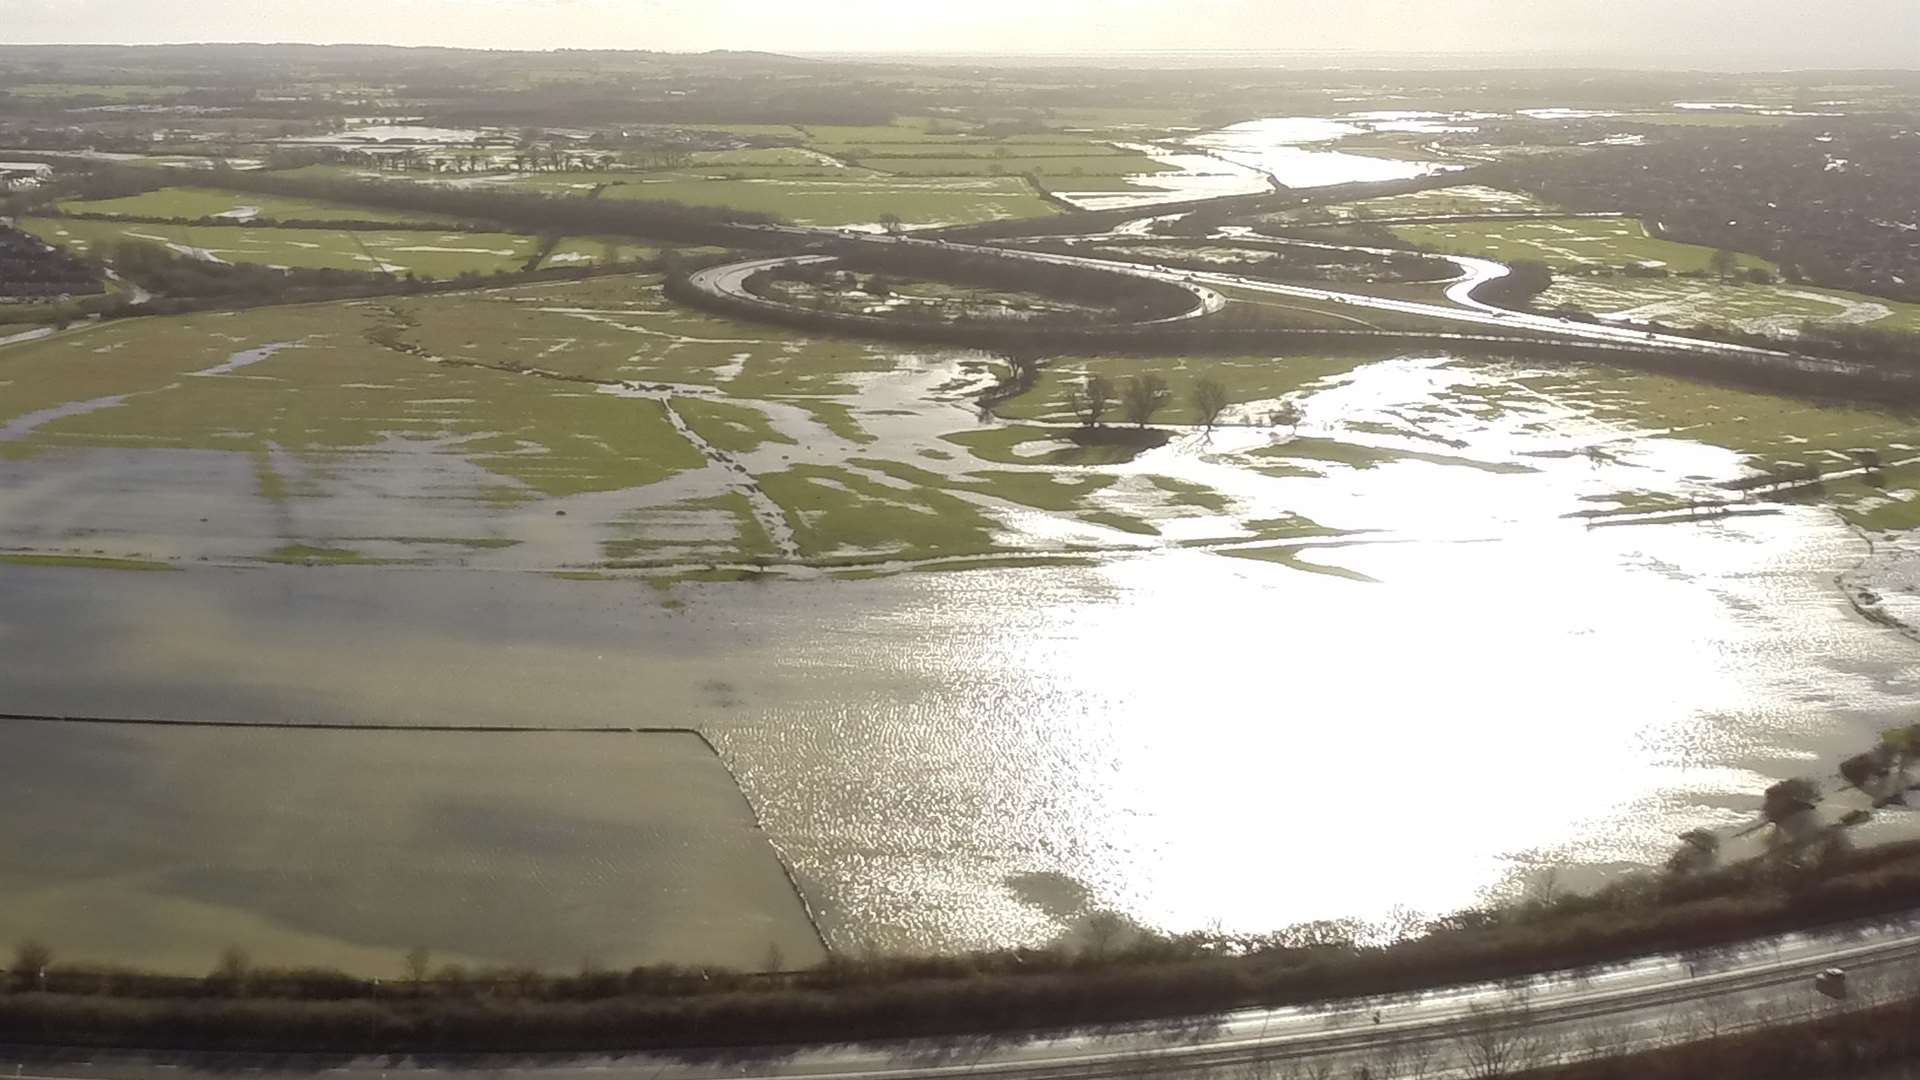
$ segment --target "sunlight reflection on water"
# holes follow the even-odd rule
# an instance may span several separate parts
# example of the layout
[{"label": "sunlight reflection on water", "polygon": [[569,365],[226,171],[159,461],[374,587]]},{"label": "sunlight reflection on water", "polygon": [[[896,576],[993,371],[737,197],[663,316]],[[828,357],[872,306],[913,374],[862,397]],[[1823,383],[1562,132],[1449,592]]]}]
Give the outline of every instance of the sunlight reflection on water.
[{"label": "sunlight reflection on water", "polygon": [[838,946],[928,949],[1046,941],[1088,904],[1170,929],[1266,930],[1307,919],[1453,909],[1563,862],[1568,883],[1666,855],[1676,832],[1750,810],[1772,778],[1822,769],[1910,710],[1918,667],[1910,643],[1855,616],[1832,582],[1865,548],[1834,515],[1813,507],[1682,525],[1591,528],[1563,516],[1623,490],[1696,493],[1741,471],[1734,452],[1597,419],[1589,407],[1520,387],[1509,369],[1417,357],[1378,363],[1308,394],[1302,436],[1383,454],[1365,468],[1321,462],[1300,475],[1266,476],[1217,455],[1262,446],[1270,432],[1221,431],[1215,444],[1187,438],[1118,472],[1182,477],[1215,486],[1259,512],[1294,513],[1355,535],[1308,543],[1299,558],[1372,578],[1355,580],[1175,545],[1086,567],[902,575],[879,580],[685,586],[685,610],[665,611],[644,582],[561,582],[533,575],[418,570],[234,571],[115,576],[0,565],[0,685],[18,711],[350,722],[697,725],[719,745]]}]

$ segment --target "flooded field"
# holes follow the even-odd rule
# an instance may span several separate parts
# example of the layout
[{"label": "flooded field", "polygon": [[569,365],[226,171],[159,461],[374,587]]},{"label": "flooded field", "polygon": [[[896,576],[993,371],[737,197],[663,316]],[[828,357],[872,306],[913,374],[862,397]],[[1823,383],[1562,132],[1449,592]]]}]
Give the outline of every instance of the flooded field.
[{"label": "flooded field", "polygon": [[399,977],[403,954],[424,946],[438,963],[476,969],[712,962],[757,969],[770,954],[804,965],[822,958],[820,938],[730,775],[697,735],[664,733],[341,731],[51,723],[0,721],[0,754],[34,768],[9,780],[3,796],[10,827],[0,845],[0,924],[45,942],[66,961],[200,976],[231,946],[268,965],[344,967],[366,975]]},{"label": "flooded field", "polygon": [[[1416,356],[1060,359],[1009,421],[981,423],[964,389],[981,385],[991,361],[787,336],[663,307],[644,279],[144,324],[137,362],[120,360],[115,327],[10,347],[0,354],[0,684],[10,712],[333,725],[697,728],[717,747],[834,948],[934,949],[1044,941],[1107,909],[1156,928],[1263,930],[1314,918],[1441,912],[1525,889],[1557,866],[1562,886],[1658,861],[1691,828],[1742,821],[1775,778],[1826,771],[1883,727],[1910,720],[1920,645],[1861,617],[1835,582],[1869,555],[1866,537],[1902,536],[1916,521],[1908,420],[1609,370]],[[521,795],[542,821],[590,804],[598,822],[562,848],[612,881],[665,882],[678,905],[689,895],[763,897],[739,926],[781,927],[788,960],[802,959],[791,914],[771,893],[715,875],[777,872],[778,863],[726,855],[724,868],[694,820],[731,832],[747,852],[739,798],[722,775],[659,750],[650,736],[584,755],[580,737],[420,734],[393,760],[369,764],[358,733],[139,731],[114,759],[167,761],[167,842],[141,840],[128,863],[148,873],[140,935],[171,936],[208,967],[220,936],[177,902],[180,879],[221,878],[195,894],[258,930],[256,962],[357,965],[419,942],[343,939],[284,906],[286,867],[210,868],[177,837],[206,835],[222,851],[241,821],[292,838],[328,801],[318,793],[262,815],[296,761],[347,789],[397,776],[365,812],[398,822],[441,787]],[[1177,389],[1209,373],[1235,402],[1214,432],[1189,431],[1140,456],[1091,454],[1062,438],[1059,381],[1080,370],[1164,371]],[[105,831],[128,829],[146,804],[113,772],[82,773],[94,729],[56,729],[73,774],[48,773],[46,798],[22,804],[10,844],[14,924],[61,909],[22,881],[56,881],[70,856],[59,831],[83,813]],[[1845,461],[1849,449],[1889,450],[1889,468],[1810,500],[1667,521],[1661,515],[1761,469]],[[606,926],[547,928],[566,937],[482,955],[478,930],[426,943],[449,954],[574,968]],[[511,821],[474,840],[465,873],[521,874]],[[712,957],[757,967],[772,930],[701,940]],[[639,926],[609,965],[661,954]],[[527,897],[528,910],[579,911],[553,897]]]}]

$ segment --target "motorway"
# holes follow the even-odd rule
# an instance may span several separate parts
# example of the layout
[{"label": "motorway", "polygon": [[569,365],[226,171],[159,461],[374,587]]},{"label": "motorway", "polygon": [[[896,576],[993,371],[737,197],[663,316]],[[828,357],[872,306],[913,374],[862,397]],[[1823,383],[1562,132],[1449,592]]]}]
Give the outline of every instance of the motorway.
[{"label": "motorway", "polygon": [[[1447,305],[1315,286],[1288,284],[1228,273],[1179,271],[1098,257],[916,238],[910,235],[882,235],[793,226],[762,226],[762,230],[796,237],[934,247],[944,251],[1078,266],[1169,283],[1196,293],[1196,307],[1161,323],[1194,319],[1219,311],[1227,301],[1217,290],[1233,289],[1444,321],[1465,332],[1527,333],[1531,335],[1652,352],[1748,359],[1758,364],[1790,365],[1801,370],[1849,371],[1845,363],[1797,355],[1782,350],[1711,341],[1504,309],[1475,299],[1472,293],[1486,282],[1509,273],[1507,266],[1496,261],[1457,256],[1442,256],[1460,268],[1460,276],[1446,286]],[[746,292],[744,284],[748,277],[783,263],[830,261],[831,256],[803,255],[759,259],[703,270],[692,277],[694,287],[764,306],[782,306]],[[1289,240],[1293,245],[1365,253],[1381,253],[1387,249]],[[1154,218],[1125,223],[1105,235],[1140,235],[1142,225]]]},{"label": "motorway", "polygon": [[[1417,1062],[1425,1078],[1470,1074],[1486,1055],[1499,1052],[1515,1067],[1585,1056],[1626,1053],[1878,1001],[1915,990],[1914,962],[1920,959],[1920,920],[1871,921],[1755,941],[1722,952],[1648,957],[1605,970],[1557,973],[1499,984],[1478,984],[1422,993],[1037,1035],[771,1049],[616,1055],[320,1056],[315,1055],[34,1053],[0,1048],[0,1075],[43,1080],[116,1080],[160,1076],[192,1080],[219,1077],[444,1077],[450,1080],[548,1080],[585,1074],[617,1080],[897,1080],[954,1077],[1055,1080],[1151,1075],[1260,1075],[1298,1066],[1316,1075],[1388,1077]],[[1849,1001],[1834,1002],[1813,991],[1812,976],[1831,965],[1849,971]]]}]

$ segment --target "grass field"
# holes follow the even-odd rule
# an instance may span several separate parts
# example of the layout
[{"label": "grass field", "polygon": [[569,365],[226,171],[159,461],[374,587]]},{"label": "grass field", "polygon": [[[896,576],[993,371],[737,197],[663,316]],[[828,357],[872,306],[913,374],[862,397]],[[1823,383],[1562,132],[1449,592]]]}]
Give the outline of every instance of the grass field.
[{"label": "grass field", "polygon": [[124,224],[107,221],[25,218],[20,225],[48,241],[87,255],[110,250],[112,245],[129,240],[163,244],[183,254],[194,254],[232,263],[250,263],[288,268],[378,271],[448,278],[470,271],[480,273],[521,269],[539,248],[535,237],[499,233],[301,229],[263,227]]},{"label": "grass field", "polygon": [[1594,278],[1562,276],[1535,303],[1544,309],[1567,305],[1608,318],[1682,326],[1728,325],[1750,332],[1791,331],[1806,321],[1920,332],[1920,305],[1804,285],[1729,283],[1699,279]]},{"label": "grass field", "polygon": [[607,189],[604,198],[671,200],[694,205],[718,205],[773,214],[796,223],[829,226],[871,224],[890,212],[911,225],[956,224],[1052,215],[1057,210],[1018,178],[931,178],[859,177],[848,179],[831,178],[642,182]]},{"label": "grass field", "polygon": [[455,219],[429,214],[405,214],[335,203],[230,192],[207,188],[174,187],[117,199],[60,203],[63,212],[197,221],[205,218],[228,217],[239,221],[256,217],[280,220],[324,221],[342,220],[444,224],[451,224]]},{"label": "grass field", "polygon": [[174,97],[190,92],[191,87],[180,85],[41,83],[22,83],[0,87],[0,93],[28,99],[97,98],[115,102],[132,102]]},{"label": "grass field", "polygon": [[944,176],[967,177],[1030,174],[1059,178],[1087,176],[1126,176],[1178,171],[1176,167],[1159,162],[1142,154],[1123,154],[1068,156],[859,157],[859,162],[868,167],[901,176]]},{"label": "grass field", "polygon": [[559,240],[543,262],[541,268],[595,265],[644,260],[658,257],[660,249],[634,242],[631,237],[564,237]]},{"label": "grass field", "polygon": [[[1715,253],[1713,249],[1650,237],[1642,223],[1631,218],[1611,219],[1568,218],[1503,222],[1495,221],[1392,225],[1393,234],[1410,244],[1450,253],[1480,256],[1503,261],[1538,260],[1560,269],[1592,267],[1660,266],[1674,273],[1706,270]],[[1737,266],[1772,269],[1770,261],[1740,254]]]}]

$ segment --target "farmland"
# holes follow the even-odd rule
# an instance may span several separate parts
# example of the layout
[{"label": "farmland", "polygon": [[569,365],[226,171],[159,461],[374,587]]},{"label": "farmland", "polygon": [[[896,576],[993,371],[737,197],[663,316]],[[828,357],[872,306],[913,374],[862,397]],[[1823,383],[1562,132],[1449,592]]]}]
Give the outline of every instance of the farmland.
[{"label": "farmland", "polygon": [[107,254],[117,244],[131,241],[160,244],[180,253],[207,260],[293,268],[349,270],[440,277],[520,269],[536,252],[539,241],[529,236],[481,232],[296,229],[232,225],[202,226],[114,222],[65,218],[35,218],[20,223],[41,238],[83,254]]},{"label": "farmland", "polygon": [[449,224],[454,219],[417,215],[401,215],[376,209],[296,199],[237,193],[205,188],[175,187],[117,199],[62,202],[58,208],[68,214],[194,221],[223,218],[236,223],[262,218],[280,221],[360,221],[429,224]]}]

